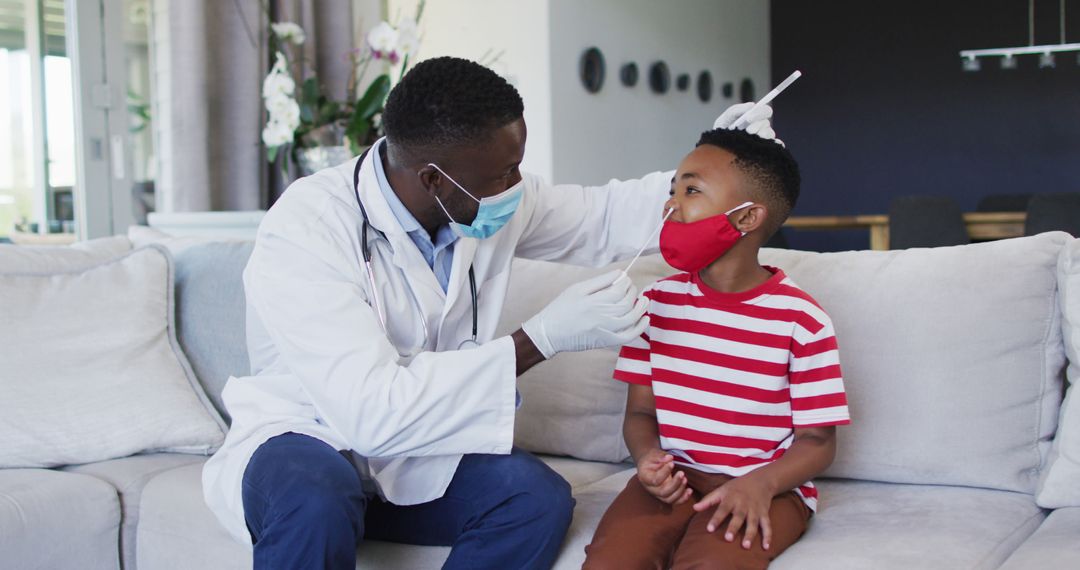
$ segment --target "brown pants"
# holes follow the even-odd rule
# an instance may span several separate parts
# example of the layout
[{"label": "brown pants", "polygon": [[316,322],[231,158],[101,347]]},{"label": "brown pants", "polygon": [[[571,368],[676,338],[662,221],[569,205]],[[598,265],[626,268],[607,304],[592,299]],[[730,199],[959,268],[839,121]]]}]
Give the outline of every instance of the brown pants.
[{"label": "brown pants", "polygon": [[675,468],[686,473],[688,483],[693,491],[692,499],[675,507],[662,502],[646,491],[635,474],[605,513],[586,552],[587,558],[583,568],[590,570],[607,569],[752,569],[767,568],[770,562],[790,546],[805,532],[811,511],[793,491],[773,498],[769,513],[773,535],[769,551],[762,550],[760,533],[750,549],[742,548],[742,532],[731,542],[724,541],[724,532],[729,521],[725,520],[712,534],[706,531],[707,524],[716,509],[709,509],[698,514],[691,506],[706,494],[726,482],[730,477],[706,473],[690,468]]}]

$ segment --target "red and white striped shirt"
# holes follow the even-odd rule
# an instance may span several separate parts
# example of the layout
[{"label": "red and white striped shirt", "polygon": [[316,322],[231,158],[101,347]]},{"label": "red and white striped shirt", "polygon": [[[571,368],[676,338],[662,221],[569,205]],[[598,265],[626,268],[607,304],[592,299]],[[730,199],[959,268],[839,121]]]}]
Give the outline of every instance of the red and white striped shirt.
[{"label": "red and white striped shirt", "polygon": [[[657,282],[643,293],[649,300],[650,326],[640,338],[622,347],[613,378],[653,388],[661,447],[676,457],[677,463],[708,472],[740,476],[780,458],[791,445],[796,427],[842,425],[850,422],[833,325],[824,310],[779,269],[768,267],[773,276],[759,287],[740,293],[721,293],[703,284],[697,274],[681,273]],[[811,481],[795,489],[810,509],[817,510],[817,492]]]}]

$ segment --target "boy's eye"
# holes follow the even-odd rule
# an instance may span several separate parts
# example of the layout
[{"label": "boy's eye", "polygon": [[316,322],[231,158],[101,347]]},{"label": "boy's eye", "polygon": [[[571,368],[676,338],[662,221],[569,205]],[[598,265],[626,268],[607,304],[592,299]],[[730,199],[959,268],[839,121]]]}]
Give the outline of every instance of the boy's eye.
[{"label": "boy's eye", "polygon": [[673,187],[669,192],[669,196],[672,197],[674,197],[675,193],[675,189]]},{"label": "boy's eye", "polygon": [[693,187],[688,187],[686,191],[687,193],[688,194],[692,194],[697,193],[700,191],[699,190]]}]

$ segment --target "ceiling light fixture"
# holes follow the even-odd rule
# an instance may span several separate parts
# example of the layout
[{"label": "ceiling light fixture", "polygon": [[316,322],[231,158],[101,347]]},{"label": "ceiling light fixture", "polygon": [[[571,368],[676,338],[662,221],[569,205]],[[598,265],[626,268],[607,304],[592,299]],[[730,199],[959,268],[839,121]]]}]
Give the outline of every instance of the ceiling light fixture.
[{"label": "ceiling light fixture", "polygon": [[[964,71],[979,71],[981,66],[978,58],[987,57],[1002,57],[1001,65],[1002,69],[1014,69],[1018,66],[1015,56],[1039,54],[1039,68],[1055,68],[1055,53],[1070,52],[1080,52],[1080,43],[1066,43],[1065,14],[1065,0],[1059,0],[1059,18],[1060,44],[1034,45],[1034,0],[1029,0],[1028,21],[1029,45],[1020,47],[963,50],[958,53],[963,58],[962,67]],[[1080,55],[1077,62],[1080,64]]]}]

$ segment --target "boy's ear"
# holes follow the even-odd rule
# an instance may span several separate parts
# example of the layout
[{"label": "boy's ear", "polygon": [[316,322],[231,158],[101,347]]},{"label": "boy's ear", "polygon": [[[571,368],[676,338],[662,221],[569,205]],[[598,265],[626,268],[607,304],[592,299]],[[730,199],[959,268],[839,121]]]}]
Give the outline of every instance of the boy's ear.
[{"label": "boy's ear", "polygon": [[735,228],[742,232],[748,233],[763,227],[768,217],[768,208],[763,204],[756,203],[736,213],[734,222]]}]

